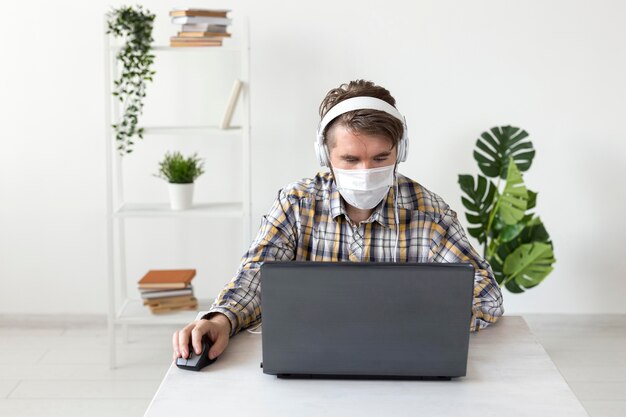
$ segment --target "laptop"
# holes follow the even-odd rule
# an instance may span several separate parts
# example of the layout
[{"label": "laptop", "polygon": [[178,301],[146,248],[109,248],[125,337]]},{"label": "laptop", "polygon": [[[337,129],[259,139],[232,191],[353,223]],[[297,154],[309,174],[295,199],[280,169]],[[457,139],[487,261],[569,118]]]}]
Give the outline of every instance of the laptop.
[{"label": "laptop", "polygon": [[446,380],[466,376],[474,279],[474,270],[471,264],[439,263],[276,262],[266,262],[261,266],[262,346],[262,367],[264,373],[284,378],[427,379]]}]

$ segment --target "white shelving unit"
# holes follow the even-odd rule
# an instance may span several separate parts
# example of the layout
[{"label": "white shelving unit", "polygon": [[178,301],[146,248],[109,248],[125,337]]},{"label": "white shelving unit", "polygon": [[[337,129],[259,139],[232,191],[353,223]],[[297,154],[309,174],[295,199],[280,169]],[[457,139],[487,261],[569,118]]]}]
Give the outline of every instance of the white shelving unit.
[{"label": "white shelving unit", "polygon": [[[248,244],[251,236],[250,139],[250,108],[249,85],[250,79],[248,22],[244,19],[241,25],[236,27],[242,31],[239,45],[235,47],[183,47],[153,46],[156,61],[160,54],[240,54],[241,73],[239,77],[243,83],[242,94],[240,101],[241,126],[224,129],[210,125],[186,126],[144,126],[144,141],[149,141],[152,135],[204,136],[208,139],[225,136],[241,140],[241,156],[242,181],[241,200],[232,202],[211,204],[196,204],[191,209],[182,211],[171,211],[168,204],[129,203],[125,200],[123,182],[123,159],[115,147],[115,135],[111,125],[120,119],[120,110],[117,99],[112,97],[113,79],[118,73],[116,54],[118,47],[111,45],[109,36],[105,34],[105,129],[107,213],[106,217],[108,297],[108,325],[111,369],[116,366],[116,333],[120,325],[126,340],[129,325],[186,324],[196,319],[197,311],[185,311],[159,315],[153,315],[140,299],[131,297],[127,290],[125,222],[138,218],[213,218],[217,219],[236,218],[242,220],[242,247]],[[207,310],[213,300],[199,299],[199,310]],[[135,153],[139,152],[140,143]]]}]

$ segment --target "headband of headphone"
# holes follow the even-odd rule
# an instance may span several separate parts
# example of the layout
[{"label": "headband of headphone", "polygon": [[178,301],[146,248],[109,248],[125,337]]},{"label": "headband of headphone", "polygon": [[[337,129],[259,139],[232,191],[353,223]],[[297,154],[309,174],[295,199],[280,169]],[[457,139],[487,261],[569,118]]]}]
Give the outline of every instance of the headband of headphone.
[{"label": "headband of headphone", "polygon": [[329,110],[320,122],[317,131],[317,138],[315,144],[316,155],[321,166],[330,166],[329,156],[324,141],[324,131],[327,125],[340,115],[351,111],[363,109],[370,109],[382,111],[389,114],[402,122],[403,126],[403,135],[400,139],[397,145],[397,162],[405,162],[408,152],[408,133],[405,119],[395,107],[383,100],[373,97],[363,96],[347,99],[337,104]]}]

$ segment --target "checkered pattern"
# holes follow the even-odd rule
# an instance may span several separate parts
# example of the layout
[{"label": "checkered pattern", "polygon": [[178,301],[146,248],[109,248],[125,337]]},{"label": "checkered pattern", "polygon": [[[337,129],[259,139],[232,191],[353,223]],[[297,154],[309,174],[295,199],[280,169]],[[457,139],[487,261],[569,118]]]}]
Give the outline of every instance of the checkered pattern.
[{"label": "checkered pattern", "polygon": [[[392,262],[396,236],[394,205],[396,187],[391,188],[386,198],[375,209],[369,219],[359,225],[354,225],[347,217],[343,201],[337,189],[331,173],[320,173],[313,178],[293,183],[281,190],[268,214],[264,216],[258,235],[245,255],[235,276],[217,297],[210,311],[224,313],[232,323],[232,334],[261,321],[259,266],[265,261],[308,261],[327,262],[331,261]],[[455,212],[438,196],[410,179],[399,174],[397,176],[399,235],[396,257],[397,262],[469,262],[475,267],[474,296],[470,331],[483,329],[503,315],[502,294],[489,265],[470,245]]]}]

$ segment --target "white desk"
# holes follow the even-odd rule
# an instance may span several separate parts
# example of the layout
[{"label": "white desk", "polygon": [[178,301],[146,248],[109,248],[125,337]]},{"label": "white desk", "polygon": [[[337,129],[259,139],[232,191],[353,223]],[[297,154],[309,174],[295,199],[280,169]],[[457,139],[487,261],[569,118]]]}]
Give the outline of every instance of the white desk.
[{"label": "white desk", "polygon": [[588,415],[567,384],[543,348],[532,334],[523,318],[518,316],[505,316],[489,328],[471,335],[467,376],[445,381],[293,380],[263,374],[259,366],[261,359],[261,336],[243,332],[233,338],[224,354],[213,364],[196,373],[179,369],[172,364],[146,412],[145,417],[212,415],[235,415],[259,417],[300,417],[328,415],[389,416],[493,416],[572,417]]}]

